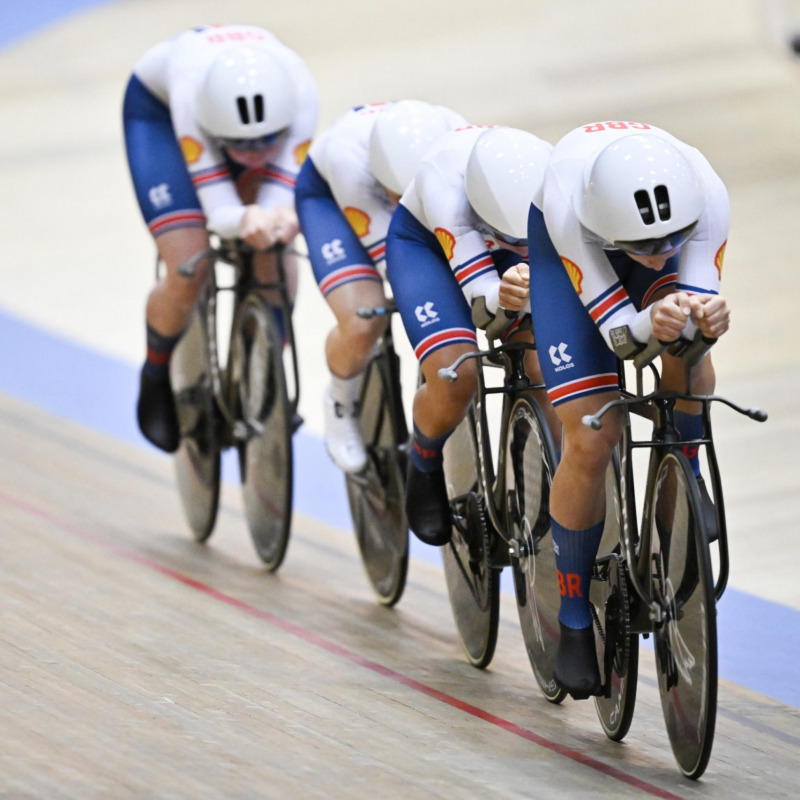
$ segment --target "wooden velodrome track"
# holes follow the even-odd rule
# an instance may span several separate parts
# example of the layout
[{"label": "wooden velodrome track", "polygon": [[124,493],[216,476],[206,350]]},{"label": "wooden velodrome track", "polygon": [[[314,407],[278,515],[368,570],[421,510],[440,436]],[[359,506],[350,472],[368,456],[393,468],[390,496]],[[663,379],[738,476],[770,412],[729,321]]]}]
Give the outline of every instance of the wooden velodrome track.
[{"label": "wooden velodrome track", "polygon": [[[726,0],[669,3],[515,0],[373,4],[311,0],[272,5],[251,0],[122,0],[94,7],[8,42],[0,50],[0,140],[3,267],[0,318],[0,797],[23,798],[486,797],[572,798],[585,792],[604,797],[796,797],[800,752],[798,521],[800,489],[796,299],[795,234],[800,213],[800,65],[778,46],[789,12],[782,4]],[[726,489],[733,564],[730,593],[720,603],[722,681],[716,742],[708,772],[696,785],[679,777],[664,732],[650,650],[642,649],[639,699],[631,733],[622,745],[605,739],[590,703],[547,704],[537,693],[521,640],[512,596],[504,596],[498,654],[484,673],[469,667],[460,652],[436,555],[415,544],[406,593],[393,611],[373,600],[343,515],[341,481],[319,448],[322,341],[330,318],[308,274],[303,276],[296,318],[301,337],[305,439],[298,467],[298,509],[287,559],[278,574],[266,577],[247,538],[236,486],[226,486],[217,530],[207,546],[195,545],[182,522],[170,460],[143,445],[131,426],[135,368],[143,353],[142,308],[152,277],[152,248],[133,203],[121,147],[120,96],[131,65],[147,45],[192,25],[229,20],[268,26],[305,56],[321,87],[323,127],[346,107],[366,101],[414,96],[451,105],[476,122],[518,125],[553,141],[575,125],[597,119],[641,119],[666,128],[703,150],[730,186],[734,219],[722,286],[734,309],[733,328],[715,352],[720,393],[771,412],[763,427],[720,410],[716,429]],[[756,670],[737,678],[745,662]]]}]

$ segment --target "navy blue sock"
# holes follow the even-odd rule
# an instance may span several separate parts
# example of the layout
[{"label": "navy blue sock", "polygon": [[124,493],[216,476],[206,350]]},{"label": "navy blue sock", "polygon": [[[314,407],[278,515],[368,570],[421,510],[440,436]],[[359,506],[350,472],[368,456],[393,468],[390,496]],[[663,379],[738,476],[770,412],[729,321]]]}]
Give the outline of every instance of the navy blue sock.
[{"label": "navy blue sock", "polygon": [[422,472],[434,472],[442,468],[443,458],[443,446],[453,431],[448,432],[442,436],[435,438],[430,438],[421,433],[414,422],[413,430],[414,434],[409,456],[415,467]]},{"label": "navy blue sock", "polygon": [[558,618],[566,626],[572,628],[586,628],[592,624],[592,617],[589,608],[589,587],[593,565],[602,536],[604,527],[604,520],[587,529],[578,531],[567,529],[551,518],[553,539],[556,550],[556,563],[561,601]]},{"label": "navy blue sock", "polygon": [[[703,429],[702,416],[699,414],[691,414],[679,411],[675,411],[674,416],[675,424],[682,438],[691,439],[698,439],[703,437]],[[684,454],[688,458],[696,476],[700,474],[699,449],[700,445],[687,445],[682,448]]]},{"label": "navy blue sock", "polygon": [[[278,330],[282,344],[285,346],[287,342],[287,325],[284,313],[283,308],[279,306],[271,306],[271,307]],[[290,315],[292,312],[293,308],[290,308]]]},{"label": "navy blue sock", "polygon": [[169,372],[169,361],[173,350],[180,338],[180,334],[173,336],[166,336],[159,333],[149,325],[147,325],[147,355],[143,370],[151,378],[158,380],[165,378]]}]

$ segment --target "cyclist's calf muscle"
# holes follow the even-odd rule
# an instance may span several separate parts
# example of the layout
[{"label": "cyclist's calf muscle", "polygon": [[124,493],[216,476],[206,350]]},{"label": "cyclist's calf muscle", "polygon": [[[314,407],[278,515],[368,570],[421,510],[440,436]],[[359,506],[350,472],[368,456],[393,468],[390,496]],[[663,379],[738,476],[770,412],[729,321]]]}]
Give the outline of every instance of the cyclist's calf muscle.
[{"label": "cyclist's calf muscle", "polygon": [[162,335],[168,336],[180,334],[187,324],[206,277],[206,266],[200,263],[194,277],[186,277],[178,274],[178,266],[209,247],[209,236],[204,228],[182,228],[161,234],[155,240],[159,256],[164,263],[165,274],[149,294],[146,310],[146,317],[149,324]]},{"label": "cyclist's calf muscle", "polygon": [[413,418],[420,431],[427,436],[435,438],[453,430],[464,416],[477,389],[477,366],[475,361],[471,359],[463,363],[458,371],[458,379],[452,383],[441,379],[438,374],[439,369],[450,365],[462,354],[475,350],[468,345],[453,345],[434,352],[425,359],[421,366],[425,381],[415,395],[413,407]]},{"label": "cyclist's calf muscle", "polygon": [[585,426],[582,421],[583,415],[596,413],[604,404],[615,397],[616,393],[608,392],[574,400],[557,407],[556,412],[563,426],[563,451],[562,458],[553,480],[550,497],[551,515],[564,527],[573,530],[584,530],[602,520],[605,514],[605,474],[614,447],[619,440],[622,429],[622,414],[614,408],[603,418],[603,427],[598,431]]}]

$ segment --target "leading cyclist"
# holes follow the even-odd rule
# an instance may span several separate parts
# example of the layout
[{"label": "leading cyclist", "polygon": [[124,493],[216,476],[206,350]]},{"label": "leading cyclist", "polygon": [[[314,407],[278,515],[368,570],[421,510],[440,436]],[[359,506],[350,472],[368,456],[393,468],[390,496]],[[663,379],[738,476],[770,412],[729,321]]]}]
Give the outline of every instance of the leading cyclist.
[{"label": "leading cyclist", "polygon": [[[598,693],[600,684],[588,598],[590,574],[603,532],[605,512],[604,474],[621,433],[622,413],[607,414],[599,432],[582,425],[582,417],[598,410],[619,392],[615,357],[630,358],[643,349],[651,337],[668,342],[699,330],[704,336],[717,338],[729,329],[729,310],[725,298],[718,294],[729,225],[729,200],[724,184],[701,153],[666,132],[646,123],[611,121],[583,125],[564,136],[554,147],[544,179],[543,205],[530,208],[531,292],[534,327],[549,395],[564,429],[563,455],[552,482],[550,507],[561,600],[559,615],[561,637],[554,670],[556,681],[577,700]],[[679,401],[675,420],[684,438],[702,436],[699,408]],[[684,390],[683,364],[666,352],[662,357],[662,385],[664,389]],[[708,355],[693,369],[693,388],[700,393],[714,392],[715,375]],[[698,475],[697,454],[688,453]]]},{"label": "leading cyclist", "polygon": [[[539,195],[551,145],[528,132],[506,127],[466,127],[444,135],[424,159],[392,218],[387,241],[388,277],[408,336],[418,358],[425,381],[416,392],[413,405],[414,436],[410,451],[406,506],[410,529],[426,544],[443,546],[451,539],[451,521],[442,463],[444,443],[464,416],[477,389],[477,363],[469,359],[460,367],[458,380],[452,383],[439,378],[438,370],[477,348],[476,326],[497,331],[504,340],[533,340],[528,310],[527,210],[532,198]],[[541,382],[536,353],[529,352],[525,367],[535,382]],[[545,413],[553,416],[548,403],[544,402]]]},{"label": "leading cyclist", "polygon": [[[169,363],[172,352],[188,322],[207,275],[201,267],[192,278],[178,274],[178,266],[209,247],[208,229],[224,237],[239,237],[260,251],[280,242],[290,242],[299,230],[292,197],[296,176],[308,148],[316,123],[318,107],[317,88],[303,60],[270,32],[252,26],[228,25],[193,29],[152,47],[137,63],[124,95],[123,118],[128,162],[139,205],[166,271],[149,295],[146,308],[147,356],[142,371],[136,415],[143,434],[152,444],[168,452],[176,450],[181,439],[169,377]],[[275,280],[275,255],[258,253],[255,268],[260,281]],[[290,286],[294,286],[296,266],[287,258]]]},{"label": "leading cyclist", "polygon": [[359,308],[385,307],[384,287],[386,235],[392,213],[426,151],[444,133],[467,122],[460,115],[446,108],[416,100],[402,101],[359,106],[343,114],[313,145],[297,179],[296,206],[315,278],[337,321],[325,343],[326,360],[331,377],[324,399],[325,443],[332,460],[345,472],[356,473],[366,466],[367,456],[358,425],[360,381],[377,341],[389,321],[384,315],[362,320],[356,313]]}]

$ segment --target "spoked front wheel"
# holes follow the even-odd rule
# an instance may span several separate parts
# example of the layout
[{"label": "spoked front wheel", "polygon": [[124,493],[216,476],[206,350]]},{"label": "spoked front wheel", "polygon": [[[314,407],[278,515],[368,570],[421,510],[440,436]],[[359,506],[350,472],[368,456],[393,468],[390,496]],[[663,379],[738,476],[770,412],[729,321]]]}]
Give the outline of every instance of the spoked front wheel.
[{"label": "spoked front wheel", "polygon": [[288,397],[282,354],[283,346],[273,311],[263,298],[256,294],[249,294],[237,309],[232,331],[230,363],[233,406],[240,410],[241,430],[237,431],[240,469],[246,519],[256,551],[270,572],[276,570],[282,562],[288,545],[292,511],[293,466],[292,449],[292,412]]},{"label": "spoked front wheel", "polygon": [[554,448],[541,410],[532,398],[524,395],[516,400],[510,414],[506,439],[506,502],[510,531],[517,543],[517,555],[512,561],[516,597],[523,638],[534,675],[545,698],[550,702],[560,703],[567,694],[556,682],[553,674],[560,633],[558,618],[560,600],[549,511],[549,491],[555,464]]},{"label": "spoked front wheel", "polygon": [[213,393],[201,304],[200,309],[195,312],[171,359],[171,378],[181,434],[181,442],[174,461],[179,494],[186,519],[196,540],[204,543],[212,534],[217,516],[220,486],[220,425]]},{"label": "spoked front wheel", "polygon": [[491,662],[495,650],[499,625],[499,571],[492,567],[490,558],[491,546],[482,499],[477,493],[478,483],[476,446],[473,414],[471,410],[446,442],[444,450],[444,472],[454,520],[451,542],[442,548],[444,571],[452,612],[465,654],[471,665],[483,669]]},{"label": "spoked front wheel", "polygon": [[652,506],[651,535],[651,562],[654,598],[661,607],[663,618],[655,630],[656,665],[663,713],[673,753],[683,774],[692,779],[698,779],[706,769],[712,748],[715,726],[717,694],[717,640],[714,589],[710,558],[696,478],[686,457],[680,451],[665,454],[658,467]]},{"label": "spoked front wheel", "polygon": [[359,474],[346,476],[347,493],[358,546],[367,576],[380,602],[389,607],[397,603],[405,587],[408,563],[409,537],[404,505],[406,457],[400,446],[407,444],[408,433],[399,398],[394,396],[391,370],[397,370],[396,356],[392,353],[396,363],[388,364],[386,351],[380,351],[367,367],[361,388],[359,425],[368,455],[367,467]]}]

